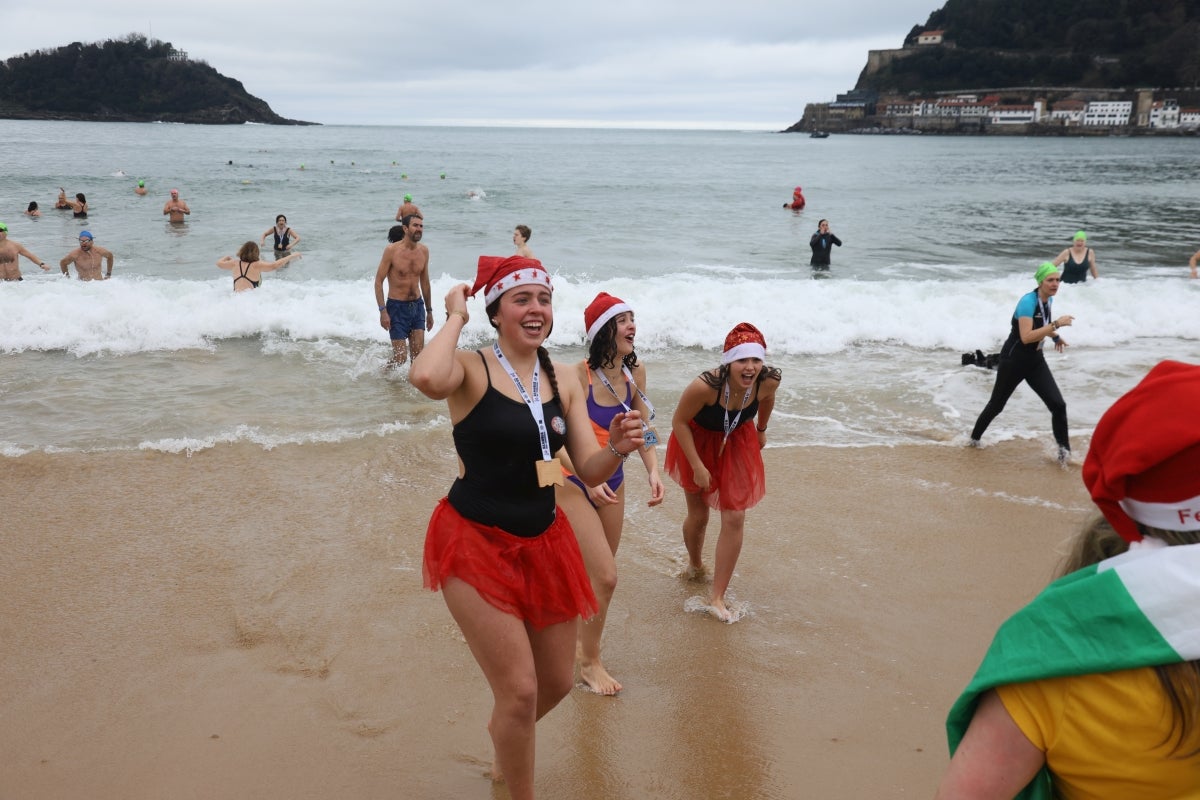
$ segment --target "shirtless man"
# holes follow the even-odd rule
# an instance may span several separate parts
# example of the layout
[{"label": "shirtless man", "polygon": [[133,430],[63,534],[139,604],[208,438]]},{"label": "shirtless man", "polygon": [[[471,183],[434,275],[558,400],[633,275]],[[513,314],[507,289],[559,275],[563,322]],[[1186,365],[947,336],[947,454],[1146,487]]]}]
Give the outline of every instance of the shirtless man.
[{"label": "shirtless man", "polygon": [[28,259],[39,266],[45,271],[49,270],[48,266],[35,255],[19,243],[8,238],[8,226],[0,221],[0,279],[7,281],[18,281],[23,280],[19,267],[19,258],[22,254]]},{"label": "shirtless man", "polygon": [[170,223],[184,223],[184,215],[190,215],[190,209],[185,201],[179,200],[179,189],[171,189],[170,192],[171,199],[164,205],[162,215],[168,215]]},{"label": "shirtless man", "polygon": [[148,190],[146,189],[144,180],[138,180],[137,184],[134,189],[134,193],[140,196],[145,196]]},{"label": "shirtless man", "polygon": [[[423,233],[423,219],[418,215],[403,217],[404,238],[386,247],[377,270],[374,285],[381,327],[389,331],[394,355],[387,366],[395,367],[407,362],[410,349],[413,358],[423,350],[425,331],[432,330],[431,289],[428,268],[429,252],[427,247],[420,243]],[[383,283],[386,278],[388,285],[387,299],[385,304]]]},{"label": "shirtless man", "polygon": [[421,213],[418,207],[413,202],[412,194],[404,194],[403,202],[398,210],[395,219],[401,222],[405,217],[412,216],[421,217]]},{"label": "shirtless man", "polygon": [[[79,280],[85,281],[106,279],[111,277],[114,260],[114,254],[105,248],[94,244],[92,233],[85,230],[79,234],[79,247],[72,251],[60,261],[60,267],[64,276],[69,276],[69,265],[74,263]],[[102,274],[101,267],[101,260],[107,260],[107,270]]]}]

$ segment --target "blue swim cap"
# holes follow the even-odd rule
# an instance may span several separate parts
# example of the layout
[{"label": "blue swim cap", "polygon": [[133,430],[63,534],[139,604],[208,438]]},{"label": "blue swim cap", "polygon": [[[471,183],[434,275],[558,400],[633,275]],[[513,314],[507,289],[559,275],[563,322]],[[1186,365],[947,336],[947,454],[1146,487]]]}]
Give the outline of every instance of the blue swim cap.
[{"label": "blue swim cap", "polygon": [[81,239],[86,238],[90,240],[94,240],[93,234],[89,231],[85,230],[81,231],[78,238]]}]

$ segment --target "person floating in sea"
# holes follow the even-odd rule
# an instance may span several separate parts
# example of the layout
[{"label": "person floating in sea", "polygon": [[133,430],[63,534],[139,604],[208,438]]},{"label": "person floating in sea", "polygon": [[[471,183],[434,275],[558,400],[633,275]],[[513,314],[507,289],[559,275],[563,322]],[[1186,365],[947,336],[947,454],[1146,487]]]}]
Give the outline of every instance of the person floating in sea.
[{"label": "person floating in sea", "polygon": [[534,258],[534,254],[528,246],[527,242],[531,238],[532,232],[528,226],[524,225],[517,225],[514,230],[513,239],[516,254],[528,258]]},{"label": "person floating in sea", "polygon": [[[590,344],[587,357],[566,374],[563,380],[576,380],[585,392],[588,415],[598,441],[603,445],[608,441],[608,427],[614,415],[636,409],[646,424],[643,428],[644,447],[638,451],[647,472],[650,491],[649,507],[660,505],[665,495],[656,453],[657,434],[651,427],[655,412],[646,394],[646,371],[634,351],[635,325],[633,309],[618,298],[602,292],[585,308],[584,321]],[[607,613],[617,581],[615,558],[622,534],[625,510],[625,477],[622,464],[607,481],[589,487],[572,473],[564,485],[555,488],[558,502],[574,528],[600,611],[580,627],[577,655],[581,681],[592,691],[602,695],[616,695],[623,687],[608,671],[601,659],[601,644]]]},{"label": "person floating in sea", "polygon": [[183,224],[185,215],[190,215],[191,211],[187,203],[180,199],[180,194],[178,189],[170,189],[170,199],[164,206],[162,214],[168,216],[169,223],[179,224]]},{"label": "person floating in sea", "polygon": [[802,187],[796,186],[793,192],[792,202],[783,204],[783,208],[794,210],[801,210],[806,206],[806,201],[802,191]]},{"label": "person floating in sea", "polygon": [[268,236],[274,236],[274,244],[273,249],[276,254],[286,253],[300,241],[300,235],[295,230],[288,226],[286,215],[281,214],[276,217],[274,226],[266,230],[260,238],[260,247],[264,244]]},{"label": "person floating in sea", "polygon": [[1070,284],[1086,282],[1089,272],[1093,279],[1098,279],[1095,252],[1087,246],[1087,234],[1081,230],[1075,233],[1072,242],[1072,246],[1065,249],[1050,263],[1057,267],[1065,265],[1062,274],[1062,282]]},{"label": "person floating in sea", "polygon": [[1165,360],[1103,414],[1095,427],[1081,476],[1100,513],[1086,524],[1065,563],[1061,577],[1000,627],[981,665],[948,717],[947,730],[952,759],[935,797],[939,800],[974,798],[1195,798],[1200,784],[1200,589],[1200,420],[1200,367]]},{"label": "person floating in sea", "polygon": [[[393,351],[387,367],[392,368],[403,364],[409,359],[409,352],[415,358],[423,349],[425,332],[433,329],[433,318],[431,306],[431,287],[428,269],[429,251],[426,245],[420,243],[423,233],[423,220],[418,214],[404,218],[402,222],[403,238],[385,248],[375,277],[374,288],[382,328],[388,331]],[[386,303],[383,285],[385,279],[388,285]]]},{"label": "person floating in sea", "polygon": [[140,179],[139,178],[133,192],[139,196],[145,196],[148,192],[145,186],[145,181]]},{"label": "person floating in sea", "polygon": [[995,384],[990,399],[978,418],[970,437],[971,446],[979,446],[982,435],[995,417],[1002,411],[1015,389],[1024,381],[1035,391],[1051,412],[1053,434],[1058,446],[1058,461],[1062,466],[1068,462],[1070,451],[1066,405],[1042,352],[1044,341],[1050,339],[1059,353],[1069,344],[1059,333],[1060,328],[1072,325],[1073,316],[1067,315],[1052,319],[1052,303],[1062,280],[1056,265],[1045,261],[1035,272],[1036,289],[1021,297],[1012,316],[1009,337],[1001,349]]},{"label": "person floating in sea", "polygon": [[57,210],[70,210],[72,207],[72,203],[68,198],[64,187],[60,187],[60,191],[56,199],[54,208]]},{"label": "person floating in sea", "polygon": [[696,577],[706,572],[702,556],[710,509],[720,511],[720,525],[709,605],[714,615],[726,622],[735,620],[725,598],[742,547],[746,512],[765,496],[765,471],[761,454],[781,377],[781,370],[764,364],[766,348],[764,335],[750,323],[742,322],[732,329],[726,338],[720,367],[697,376],[683,391],[673,416],[672,431],[666,452],[665,470],[684,489],[687,509],[682,531],[689,560],[689,574]]},{"label": "person floating in sea", "polygon": [[830,231],[828,220],[822,218],[818,225],[818,230],[810,237],[810,246],[812,253],[810,265],[816,269],[823,270],[829,270],[831,263],[831,246],[842,246],[842,241]]},{"label": "person floating in sea", "polygon": [[234,291],[239,292],[255,289],[260,286],[262,279],[261,273],[277,270],[302,257],[301,253],[291,253],[272,262],[262,261],[259,244],[247,240],[241,247],[236,256],[224,256],[215,263],[219,268],[235,272],[233,279]]},{"label": "person floating in sea", "polygon": [[22,212],[27,216],[32,217],[41,217],[41,212],[38,203],[35,201],[31,201],[28,205],[26,211]]},{"label": "person floating in sea", "polygon": [[[586,398],[577,379],[558,380],[556,375],[570,373],[572,367],[552,362],[543,343],[554,324],[550,276],[536,259],[480,256],[474,286],[455,285],[445,297],[446,322],[412,363],[409,381],[428,398],[447,401],[460,473],[432,514],[425,538],[423,569],[425,587],[439,590],[492,692],[494,704],[487,727],[496,751],[493,779],[505,781],[511,800],[534,800],[536,723],[570,693],[578,623],[598,610],[571,523],[555,503],[555,486],[563,482],[562,464],[552,455],[565,447],[580,478],[586,485],[602,484],[627,457],[645,444],[638,412],[619,412],[611,421],[607,446],[599,446],[588,418]],[[457,348],[468,319],[467,297],[483,291],[487,318],[497,332],[493,345],[473,352]]]},{"label": "person floating in sea", "polygon": [[0,221],[0,280],[7,281],[23,281],[19,266],[19,257],[23,256],[40,267],[44,271],[48,271],[49,267],[39,258],[21,244],[8,238],[8,225]]},{"label": "person floating in sea", "polygon": [[[80,233],[78,238],[79,246],[66,255],[59,263],[63,276],[69,276],[69,265],[75,264],[78,279],[83,281],[111,279],[114,260],[114,254],[110,250],[95,244],[93,234],[89,231],[85,230]],[[101,261],[107,261],[107,268],[105,272],[101,272]]]},{"label": "person floating in sea", "polygon": [[406,217],[410,216],[423,217],[419,208],[413,201],[413,196],[410,194],[404,194],[403,201],[399,208],[395,217],[396,221],[401,221]]}]

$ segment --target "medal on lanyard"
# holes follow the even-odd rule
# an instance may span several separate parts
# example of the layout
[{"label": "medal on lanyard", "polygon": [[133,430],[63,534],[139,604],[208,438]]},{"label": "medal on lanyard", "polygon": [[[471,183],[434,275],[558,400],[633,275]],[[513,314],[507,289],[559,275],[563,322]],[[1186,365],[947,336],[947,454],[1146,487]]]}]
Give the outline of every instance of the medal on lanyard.
[{"label": "medal on lanyard", "polygon": [[728,380],[727,380],[724,386],[723,400],[724,414],[724,434],[719,451],[718,456],[722,454],[730,434],[738,426],[742,412],[747,404],[753,388],[753,384],[746,389],[741,405],[732,421],[730,420],[728,403],[730,394]]},{"label": "medal on lanyard", "polygon": [[[645,449],[657,445],[659,441],[656,431],[651,427],[656,414],[653,404],[645,393],[637,385],[628,367],[623,365],[622,370],[628,385],[634,388],[646,406],[649,413],[648,419],[642,419],[642,428]],[[617,393],[602,370],[596,368],[595,373],[606,388],[627,412],[633,411]]]},{"label": "medal on lanyard", "polygon": [[542,459],[536,462],[536,471],[539,487],[544,487],[564,484],[560,460],[551,456],[543,406],[540,400],[540,362],[535,361],[532,376],[532,395],[528,392],[498,345],[494,342],[493,351],[502,368],[506,371],[529,409],[539,431],[539,440],[542,452]]}]

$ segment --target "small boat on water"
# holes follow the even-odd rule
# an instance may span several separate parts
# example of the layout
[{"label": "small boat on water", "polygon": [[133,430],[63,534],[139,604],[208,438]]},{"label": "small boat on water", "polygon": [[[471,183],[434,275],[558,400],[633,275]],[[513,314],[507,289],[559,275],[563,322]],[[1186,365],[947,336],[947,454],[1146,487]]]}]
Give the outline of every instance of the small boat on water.
[{"label": "small boat on water", "polygon": [[828,138],[830,134],[826,131],[815,130],[810,133],[810,138],[821,139]]}]

